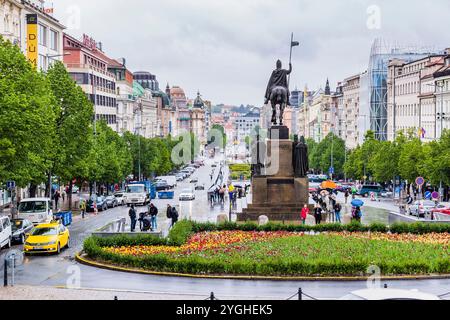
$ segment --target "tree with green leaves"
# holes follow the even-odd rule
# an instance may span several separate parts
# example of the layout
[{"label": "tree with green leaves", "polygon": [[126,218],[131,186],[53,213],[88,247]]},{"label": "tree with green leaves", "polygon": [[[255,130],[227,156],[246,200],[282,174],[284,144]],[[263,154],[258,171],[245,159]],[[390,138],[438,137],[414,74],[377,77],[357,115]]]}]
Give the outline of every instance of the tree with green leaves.
[{"label": "tree with green leaves", "polygon": [[424,145],[423,152],[425,156],[423,163],[423,170],[428,178],[431,180],[434,185],[440,185],[441,180],[445,185],[450,186],[450,130],[444,130],[441,139],[438,141],[434,141]]},{"label": "tree with green leaves", "polygon": [[92,118],[94,113],[92,103],[87,99],[86,95],[70,76],[62,62],[57,61],[49,69],[47,75],[53,94],[56,99],[56,130],[55,143],[52,173],[61,178],[64,183],[69,183],[69,203],[71,209],[72,187],[72,182],[74,178],[82,178],[87,176],[88,172],[88,164],[87,159],[92,147]]},{"label": "tree with green leaves", "polygon": [[335,170],[335,175],[343,175],[344,171],[345,155],[345,143],[343,140],[332,133],[329,133],[327,137],[317,144],[314,140],[310,139],[307,140],[307,144],[309,149],[310,167],[316,171],[323,173],[327,173],[332,165],[332,163]]},{"label": "tree with green leaves", "polygon": [[26,187],[29,183],[38,184],[46,181],[45,173],[51,169],[55,143],[55,100],[44,75],[36,71],[17,46],[5,41],[0,36],[0,182],[4,183],[8,180],[15,180],[18,187]]}]

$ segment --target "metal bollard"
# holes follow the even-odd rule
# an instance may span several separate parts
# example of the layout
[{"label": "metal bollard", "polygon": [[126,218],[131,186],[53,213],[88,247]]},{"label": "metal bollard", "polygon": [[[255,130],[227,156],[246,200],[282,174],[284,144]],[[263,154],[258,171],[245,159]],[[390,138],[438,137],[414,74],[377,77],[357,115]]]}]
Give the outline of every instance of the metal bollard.
[{"label": "metal bollard", "polygon": [[212,301],[216,300],[215,299],[214,292],[211,292],[210,299]]},{"label": "metal bollard", "polygon": [[302,295],[303,296],[302,288],[299,288],[298,295],[299,302],[300,301],[304,300],[303,299]]},{"label": "metal bollard", "polygon": [[7,266],[7,260],[5,256],[4,263],[4,287],[7,287],[8,285],[8,280],[7,273],[8,275]]}]

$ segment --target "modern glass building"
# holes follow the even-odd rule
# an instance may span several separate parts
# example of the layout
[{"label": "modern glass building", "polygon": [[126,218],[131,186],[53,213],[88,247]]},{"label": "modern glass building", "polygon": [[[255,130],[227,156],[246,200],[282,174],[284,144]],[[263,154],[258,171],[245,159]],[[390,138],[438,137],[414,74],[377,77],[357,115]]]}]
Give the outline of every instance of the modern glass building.
[{"label": "modern glass building", "polygon": [[372,131],[374,131],[377,139],[383,141],[387,141],[388,123],[388,108],[387,89],[388,67],[390,61],[395,58],[404,60],[409,62],[421,59],[433,54],[441,53],[431,47],[404,46],[394,43],[390,43],[382,39],[376,39],[372,46],[368,71],[369,81],[369,95],[370,117],[370,126]]}]

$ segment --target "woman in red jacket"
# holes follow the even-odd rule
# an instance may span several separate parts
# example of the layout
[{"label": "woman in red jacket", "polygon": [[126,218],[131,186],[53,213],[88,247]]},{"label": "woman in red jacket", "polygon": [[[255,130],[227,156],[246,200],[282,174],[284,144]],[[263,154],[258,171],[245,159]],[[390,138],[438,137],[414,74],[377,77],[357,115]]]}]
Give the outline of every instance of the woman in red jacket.
[{"label": "woman in red jacket", "polygon": [[306,224],[306,220],[310,212],[309,208],[307,207],[309,206],[305,204],[305,205],[301,212],[301,219],[304,226]]}]

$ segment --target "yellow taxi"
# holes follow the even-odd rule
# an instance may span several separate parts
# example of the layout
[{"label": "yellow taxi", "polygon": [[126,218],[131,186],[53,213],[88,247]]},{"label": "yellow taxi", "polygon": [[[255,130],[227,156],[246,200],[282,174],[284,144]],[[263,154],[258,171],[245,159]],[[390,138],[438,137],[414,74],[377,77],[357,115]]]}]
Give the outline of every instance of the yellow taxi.
[{"label": "yellow taxi", "polygon": [[60,222],[52,221],[51,223],[38,225],[31,230],[30,234],[28,234],[24,247],[24,254],[39,253],[55,253],[59,254],[62,248],[68,248],[70,244],[70,234],[68,229]]}]

